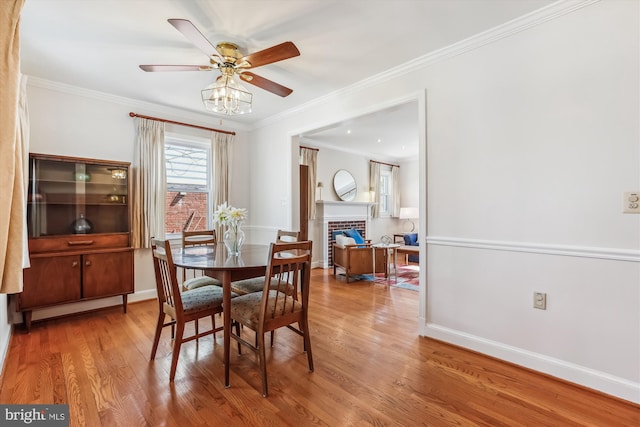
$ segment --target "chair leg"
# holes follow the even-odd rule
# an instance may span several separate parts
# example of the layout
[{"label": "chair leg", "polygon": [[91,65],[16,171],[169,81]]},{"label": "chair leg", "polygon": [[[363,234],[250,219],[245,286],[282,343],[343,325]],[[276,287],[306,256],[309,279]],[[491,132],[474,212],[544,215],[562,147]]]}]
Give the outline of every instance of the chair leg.
[{"label": "chair leg", "polygon": [[159,342],[160,337],[164,322],[165,314],[161,311],[160,310],[157,322],[156,331],[155,330],[154,340],[151,352],[150,360],[154,360]]},{"label": "chair leg", "polygon": [[[236,324],[235,325],[236,334],[239,338],[241,335],[241,329],[242,325],[238,322],[237,321],[232,323]],[[238,349],[238,353],[240,356],[241,352],[241,344],[238,340],[237,345]],[[232,325],[233,327],[233,324]]]},{"label": "chair leg", "polygon": [[[216,330],[215,318],[215,314],[211,316],[212,324],[212,330],[214,331],[213,333],[213,337],[214,343],[216,339],[216,335],[215,328]],[[196,321],[197,323],[197,320]]]},{"label": "chair leg", "polygon": [[309,372],[313,372],[314,370],[312,354],[310,338],[309,330],[308,325],[308,321],[305,316],[302,321],[300,326],[302,327],[304,343],[304,349],[307,353],[309,368]]},{"label": "chair leg", "polygon": [[266,362],[266,357],[264,337],[264,333],[259,333],[258,340],[258,351],[259,355],[260,367],[262,377],[263,393],[263,397],[267,397],[268,393],[267,379]]},{"label": "chair leg", "polygon": [[[195,333],[196,337],[199,333],[199,319],[195,319]],[[197,343],[199,340],[199,338],[196,338],[196,341]]]},{"label": "chair leg", "polygon": [[177,323],[177,332],[176,337],[174,341],[174,346],[173,350],[171,367],[170,374],[170,381],[172,382],[174,379],[177,366],[178,359],[181,347],[182,341],[183,343],[184,323]]}]

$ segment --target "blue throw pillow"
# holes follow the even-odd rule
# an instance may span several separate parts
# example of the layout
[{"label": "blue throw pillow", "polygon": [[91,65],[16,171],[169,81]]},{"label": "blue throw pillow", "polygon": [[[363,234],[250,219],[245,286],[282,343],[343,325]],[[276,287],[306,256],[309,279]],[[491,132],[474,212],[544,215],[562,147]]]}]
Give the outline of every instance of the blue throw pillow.
[{"label": "blue throw pillow", "polygon": [[356,244],[364,244],[365,242],[364,238],[361,235],[357,230],[353,229],[348,229],[350,230],[345,230],[345,234],[349,237],[353,238]]},{"label": "blue throw pillow", "polygon": [[404,239],[405,245],[410,246],[418,246],[418,242],[417,241],[418,237],[418,233],[409,233],[411,234],[406,234],[404,235]]}]

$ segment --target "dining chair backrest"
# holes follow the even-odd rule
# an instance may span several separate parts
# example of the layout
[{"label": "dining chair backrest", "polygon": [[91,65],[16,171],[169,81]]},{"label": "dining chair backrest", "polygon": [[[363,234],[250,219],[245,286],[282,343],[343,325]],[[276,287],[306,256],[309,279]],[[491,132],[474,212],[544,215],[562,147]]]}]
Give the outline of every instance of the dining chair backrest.
[{"label": "dining chair backrest", "polygon": [[[288,243],[272,243],[270,248],[269,263],[266,270],[262,299],[262,306],[260,314],[260,321],[264,326],[264,330],[272,330],[275,325],[290,324],[298,321],[301,312],[306,312],[308,303],[312,246],[312,241],[304,241]],[[300,299],[297,291],[292,292],[292,289],[299,290],[302,295]]]},{"label": "dining chair backrest", "polygon": [[182,234],[182,247],[216,244],[217,240],[216,231],[212,229],[210,230],[184,231]]},{"label": "dining chair backrest", "polygon": [[[210,230],[205,230],[183,231],[182,236],[182,247],[204,246],[215,245],[217,242],[216,230],[212,229]],[[202,286],[211,285],[220,285],[220,282],[214,279],[207,277],[202,270],[192,269],[186,269],[182,268],[182,285],[183,289],[191,289]]]},{"label": "dining chair backrest", "polygon": [[299,239],[299,231],[278,230],[277,232],[276,243],[280,243],[297,242]]},{"label": "dining chair backrest", "polygon": [[157,291],[160,310],[165,312],[170,311],[174,318],[182,315],[182,303],[180,290],[180,286],[177,279],[177,270],[174,264],[169,241],[167,240],[152,239],[151,244],[153,255]]}]

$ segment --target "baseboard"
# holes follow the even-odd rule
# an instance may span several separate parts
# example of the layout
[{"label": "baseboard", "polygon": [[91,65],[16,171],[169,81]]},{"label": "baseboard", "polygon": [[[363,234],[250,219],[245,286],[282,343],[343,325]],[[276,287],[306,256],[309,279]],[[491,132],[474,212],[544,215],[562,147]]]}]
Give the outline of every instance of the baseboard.
[{"label": "baseboard", "polygon": [[640,383],[634,382],[598,371],[547,356],[472,335],[433,324],[423,323],[421,330],[423,335],[475,351],[536,371],[628,401],[640,404]]},{"label": "baseboard", "polygon": [[325,263],[324,260],[320,260],[316,261],[312,261],[311,266],[312,269],[318,268],[325,269],[331,267],[331,266]]},{"label": "baseboard", "polygon": [[[72,303],[46,308],[34,310],[32,316],[32,320],[35,321],[53,318],[101,309],[109,307],[122,305],[122,296],[109,297]],[[128,295],[127,299],[128,303],[132,303],[156,298],[158,292],[154,289],[142,290]],[[14,310],[10,319],[11,323],[16,324],[22,323],[22,315]]]},{"label": "baseboard", "polygon": [[5,364],[8,351],[11,341],[13,333],[13,326],[9,325],[7,327],[2,329],[2,334],[0,337],[0,388],[4,381]]}]

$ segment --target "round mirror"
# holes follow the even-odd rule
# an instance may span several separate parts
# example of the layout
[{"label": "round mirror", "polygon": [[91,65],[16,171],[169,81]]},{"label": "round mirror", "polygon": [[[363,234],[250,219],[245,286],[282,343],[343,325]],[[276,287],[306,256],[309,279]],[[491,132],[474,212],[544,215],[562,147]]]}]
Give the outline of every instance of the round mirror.
[{"label": "round mirror", "polygon": [[333,181],[334,189],[339,199],[343,201],[351,201],[355,199],[356,193],[356,183],[354,178],[348,171],[344,170],[338,170],[334,176]]}]

